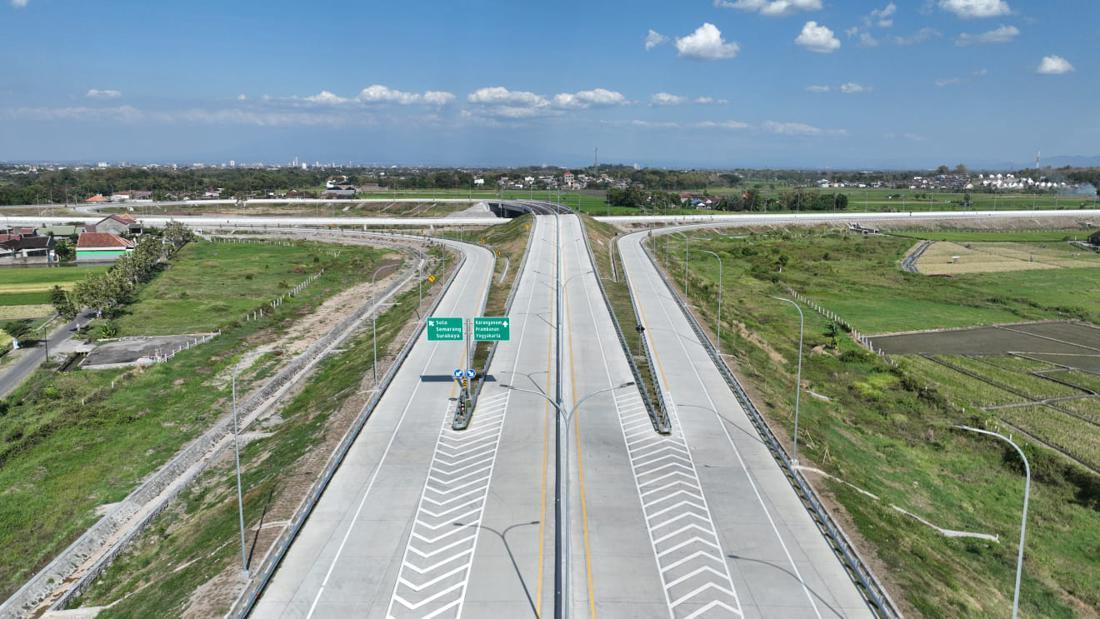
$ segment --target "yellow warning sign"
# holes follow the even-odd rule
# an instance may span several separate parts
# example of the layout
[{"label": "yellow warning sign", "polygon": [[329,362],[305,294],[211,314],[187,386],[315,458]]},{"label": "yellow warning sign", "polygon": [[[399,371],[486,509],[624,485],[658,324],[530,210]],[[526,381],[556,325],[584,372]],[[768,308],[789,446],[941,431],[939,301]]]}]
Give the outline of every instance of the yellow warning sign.
[{"label": "yellow warning sign", "polygon": [[427,278],[428,282],[431,283],[435,283],[436,279],[435,275],[434,274],[430,274]]}]

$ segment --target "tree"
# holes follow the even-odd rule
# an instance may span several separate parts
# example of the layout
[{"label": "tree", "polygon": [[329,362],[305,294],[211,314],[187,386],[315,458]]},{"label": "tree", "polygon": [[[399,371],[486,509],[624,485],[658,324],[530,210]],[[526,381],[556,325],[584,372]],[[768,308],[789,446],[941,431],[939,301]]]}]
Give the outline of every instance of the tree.
[{"label": "tree", "polygon": [[63,318],[67,320],[73,319],[77,314],[77,308],[68,294],[56,284],[52,289],[50,295],[51,303],[58,314]]},{"label": "tree", "polygon": [[165,242],[173,248],[172,253],[179,249],[193,238],[193,234],[190,229],[181,223],[177,222],[170,222],[165,226],[164,233]]},{"label": "tree", "polygon": [[72,261],[75,257],[75,250],[70,242],[64,239],[58,239],[55,243],[54,251],[59,262],[67,262]]},{"label": "tree", "polygon": [[941,165],[936,168],[935,173],[939,175],[944,175],[949,173],[950,169],[945,165]]},{"label": "tree", "polygon": [[968,174],[968,169],[965,164],[959,163],[955,168],[954,173],[962,175]]}]

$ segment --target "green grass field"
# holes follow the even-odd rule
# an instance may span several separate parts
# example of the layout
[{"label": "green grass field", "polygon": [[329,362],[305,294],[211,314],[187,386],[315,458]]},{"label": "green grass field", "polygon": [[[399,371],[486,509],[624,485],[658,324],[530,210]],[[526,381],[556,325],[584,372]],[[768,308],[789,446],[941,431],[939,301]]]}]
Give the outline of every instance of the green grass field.
[{"label": "green grass field", "polygon": [[[952,424],[1017,423],[1060,443],[1082,436],[1071,448],[1082,460],[1098,453],[1096,426],[1059,414],[1021,418],[1023,411],[983,412],[981,406],[1027,402],[1026,398],[921,358],[904,358],[899,369],[859,349],[842,331],[832,336],[825,319],[807,308],[803,387],[829,399],[802,397],[799,455],[808,463],[882,498],[877,502],[843,484],[820,481],[846,511],[854,529],[885,568],[884,573],[908,615],[941,618],[1006,616],[1010,609],[1023,482],[1018,460],[1000,443],[951,430]],[[765,415],[788,436],[792,430],[798,317],[792,308],[771,298],[784,295],[787,284],[833,310],[866,333],[1046,318],[1100,318],[1100,297],[1080,293],[1100,285],[1088,269],[933,278],[901,273],[895,264],[913,242],[908,239],[851,236],[840,232],[792,230],[740,239],[697,240],[693,246],[718,252],[725,260],[723,345]],[[1022,597],[1022,616],[1054,617],[1096,616],[1100,609],[1100,554],[1100,479],[1045,447],[1025,446],[1035,475]],[[691,253],[691,297],[706,325],[713,321],[718,269],[712,256]],[[988,375],[1026,394],[1063,393],[1065,388],[1030,378],[1016,380],[998,367],[1023,372],[1027,364],[997,363],[988,367]],[[945,528],[998,534],[1001,544],[947,538],[891,510],[892,503]],[[682,242],[670,254],[670,271],[680,277]]]},{"label": "green grass field", "polygon": [[8,268],[0,269],[0,305],[37,305],[50,303],[50,290],[56,285],[68,290],[88,274],[105,271],[108,267],[104,266],[90,267],[42,267]]},{"label": "green grass field", "polygon": [[[122,499],[142,479],[225,412],[230,364],[246,349],[272,339],[300,315],[310,311],[338,291],[369,278],[373,266],[387,252],[363,247],[342,247],[337,258],[331,245],[228,245],[197,242],[184,248],[171,265],[138,293],[138,300],[120,322],[124,332],[164,333],[179,330],[208,330],[221,326],[222,335],[201,346],[180,353],[170,361],[122,377],[114,390],[109,385],[123,370],[65,372],[60,374],[44,368],[37,372],[5,400],[4,414],[0,416],[0,548],[0,597],[5,597],[95,520],[95,507]],[[241,308],[260,306],[274,295],[270,283],[285,278],[291,286],[323,266],[326,274],[264,319],[237,324]],[[269,283],[231,293],[223,282],[236,282],[236,274],[256,269]],[[160,293],[177,289],[171,282],[188,286],[186,299],[163,298]],[[245,375],[243,389],[253,379]]]},{"label": "green grass field", "polygon": [[1076,240],[1086,240],[1092,231],[1078,228],[1078,229],[1015,231],[979,230],[931,230],[927,231],[913,230],[906,230],[890,232],[892,236],[926,240],[960,242],[985,242],[989,241],[1000,242],[1023,242],[1028,243],[1051,242],[1058,242]]},{"label": "green grass field", "polygon": [[[233,470],[227,461],[206,471],[123,553],[77,603],[91,606],[115,603],[101,617],[145,617],[164,613],[177,617],[185,611],[195,590],[225,569],[239,565],[238,530]],[[372,340],[366,332],[343,345],[343,351],[325,359],[303,388],[278,414],[283,421],[269,429],[270,435],[251,442],[242,450],[243,485],[245,489],[246,522],[248,527],[288,516],[288,510],[297,505],[304,490],[291,488],[288,480],[302,474],[308,481],[316,471],[302,470],[301,460],[315,450],[333,429],[327,425],[332,415],[350,402],[356,411],[365,396],[355,394],[362,380],[372,369]],[[378,346],[383,353],[404,343],[396,338],[406,323],[414,317],[417,295],[415,286],[395,299],[398,303],[383,313],[377,321]],[[219,601],[218,615],[228,611],[227,602]],[[263,548],[255,553],[252,568],[257,568]]]}]

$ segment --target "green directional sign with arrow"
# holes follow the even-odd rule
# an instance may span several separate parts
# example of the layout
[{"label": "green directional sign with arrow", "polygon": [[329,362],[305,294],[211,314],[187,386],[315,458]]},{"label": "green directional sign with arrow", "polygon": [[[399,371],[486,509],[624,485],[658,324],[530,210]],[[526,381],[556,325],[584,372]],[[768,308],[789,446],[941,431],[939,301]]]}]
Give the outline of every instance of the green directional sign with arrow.
[{"label": "green directional sign with arrow", "polygon": [[463,341],[464,337],[463,328],[463,322],[462,318],[456,317],[429,317],[427,320],[427,331],[428,341]]},{"label": "green directional sign with arrow", "polygon": [[506,341],[510,340],[510,319],[505,316],[501,317],[475,317],[473,320],[473,336],[475,341]]}]

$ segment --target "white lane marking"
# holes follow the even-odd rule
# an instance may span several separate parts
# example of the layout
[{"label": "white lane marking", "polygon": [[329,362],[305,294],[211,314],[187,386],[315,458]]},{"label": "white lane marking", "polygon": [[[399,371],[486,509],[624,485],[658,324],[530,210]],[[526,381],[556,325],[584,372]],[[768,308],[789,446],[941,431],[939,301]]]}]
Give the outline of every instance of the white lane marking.
[{"label": "white lane marking", "polygon": [[[674,411],[670,411],[674,429],[672,436],[655,435],[637,390],[628,393],[612,395],[642,511],[670,617],[697,617],[702,611],[687,613],[700,603],[706,611],[724,609],[726,613],[712,613],[716,616],[742,616],[741,604],[732,581],[686,439],[679,431]],[[689,515],[696,518],[704,525],[686,529],[678,536],[658,538],[657,531]],[[595,328],[609,387],[617,384],[612,378],[600,328]],[[592,323],[598,324],[587,284],[584,293]],[[655,509],[681,496],[688,497],[674,505]],[[648,427],[636,422],[639,415],[644,415]],[[678,477],[677,482],[661,485],[669,477]],[[675,460],[664,462],[666,456],[678,456]],[[656,460],[644,461],[655,455],[661,456]]]},{"label": "white lane marking", "polygon": [[[668,331],[673,333],[678,344],[694,374],[702,392],[706,397],[717,421],[743,470],[756,498],[788,561],[800,585],[816,616],[821,619],[821,613],[784,540],[757,486],[744,461],[740,452],[729,431],[726,423],[719,417],[717,405],[711,397],[704,382],[685,345],[675,328],[664,299],[658,295],[657,303],[665,317]],[[643,270],[650,285],[650,290],[665,290],[674,295],[661,281],[659,286],[654,284],[653,264],[648,270],[643,263]],[[670,403],[674,401],[672,394],[665,392]],[[639,252],[641,247],[636,245]],[[649,337],[643,333],[643,337]],[[671,408],[676,409],[674,404]]]},{"label": "white lane marking", "polygon": [[[310,606],[306,619],[311,619],[333,572],[342,554],[350,536],[360,516],[367,499],[393,445],[407,415],[418,393],[423,382],[417,381],[409,397],[395,426],[379,461],[371,476],[351,521],[348,526],[318,590]],[[458,306],[459,301],[465,292],[474,276],[463,276],[461,287],[452,299],[448,299],[449,311]],[[418,374],[423,375],[433,363],[439,348],[438,342],[432,347],[424,366]],[[472,273],[474,269],[470,269],[467,273]]]},{"label": "white lane marking", "polygon": [[[414,520],[387,610],[387,618],[411,617],[461,616],[462,610],[476,552],[480,531],[512,392],[510,390],[480,398],[470,429],[455,432],[450,426],[449,416],[445,414]],[[529,281],[526,310],[518,332],[525,335],[536,285]],[[518,364],[525,338],[520,335],[513,362],[513,373]],[[412,554],[424,559],[442,558],[431,565],[425,565]],[[442,549],[434,546],[446,540]],[[442,605],[427,613],[436,604]]]}]

